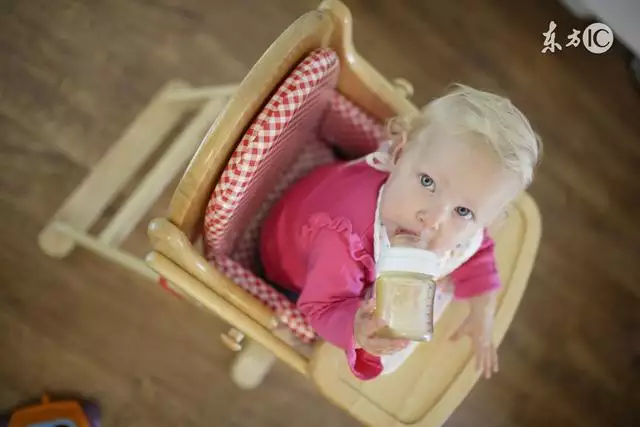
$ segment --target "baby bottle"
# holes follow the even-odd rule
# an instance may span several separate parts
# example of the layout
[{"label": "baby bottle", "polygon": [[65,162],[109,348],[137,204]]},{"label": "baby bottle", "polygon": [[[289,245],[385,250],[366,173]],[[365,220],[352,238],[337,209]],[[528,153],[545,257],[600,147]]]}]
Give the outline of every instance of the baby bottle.
[{"label": "baby bottle", "polygon": [[426,245],[421,237],[409,234],[397,234],[390,239],[390,247],[382,252],[377,268],[377,278],[375,283],[376,315],[388,325],[376,334],[381,337],[392,338],[403,338],[415,341],[429,341],[433,335],[434,327],[434,302],[436,290],[436,279],[439,266],[437,256],[432,252],[425,249]]}]

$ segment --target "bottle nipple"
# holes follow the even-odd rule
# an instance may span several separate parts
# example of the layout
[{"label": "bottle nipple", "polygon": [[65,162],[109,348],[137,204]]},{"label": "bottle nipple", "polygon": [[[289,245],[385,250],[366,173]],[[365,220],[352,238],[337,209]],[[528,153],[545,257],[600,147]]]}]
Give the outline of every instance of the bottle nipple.
[{"label": "bottle nipple", "polygon": [[425,250],[429,250],[429,246],[431,234],[431,232],[426,228],[421,231],[419,238],[419,245],[418,247]]}]

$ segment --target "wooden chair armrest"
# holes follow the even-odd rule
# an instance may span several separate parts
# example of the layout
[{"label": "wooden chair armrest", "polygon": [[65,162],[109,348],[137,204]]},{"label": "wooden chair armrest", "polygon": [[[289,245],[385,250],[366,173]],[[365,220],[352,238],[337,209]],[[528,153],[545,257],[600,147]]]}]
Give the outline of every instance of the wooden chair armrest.
[{"label": "wooden chair armrest", "polygon": [[395,116],[410,117],[416,115],[418,111],[416,107],[407,97],[412,91],[405,87],[405,84],[393,84],[383,76],[363,58],[357,52],[353,44],[352,32],[353,24],[352,16],[347,6],[337,0],[325,0],[319,5],[319,10],[329,14],[332,18],[335,24],[330,43],[331,48],[335,50],[341,61],[341,70],[338,85],[339,91],[362,109],[380,120],[385,120]]},{"label": "wooden chair armrest", "polygon": [[180,290],[200,306],[214,313],[226,322],[232,325],[241,331],[271,352],[277,357],[304,375],[308,375],[308,360],[291,346],[280,339],[269,330],[249,316],[241,309],[228,302],[163,255],[157,252],[152,252],[146,256],[147,263],[156,271],[175,284],[179,284]]},{"label": "wooden chair armrest", "polygon": [[[149,226],[149,235],[153,250],[173,261],[188,274],[194,277],[207,286],[218,295],[245,313],[267,329],[273,329],[277,327],[279,322],[273,311],[245,291],[220,272],[199,253],[195,249],[184,233],[176,226],[164,218],[153,219]],[[182,282],[173,282],[178,286],[182,286]]]}]

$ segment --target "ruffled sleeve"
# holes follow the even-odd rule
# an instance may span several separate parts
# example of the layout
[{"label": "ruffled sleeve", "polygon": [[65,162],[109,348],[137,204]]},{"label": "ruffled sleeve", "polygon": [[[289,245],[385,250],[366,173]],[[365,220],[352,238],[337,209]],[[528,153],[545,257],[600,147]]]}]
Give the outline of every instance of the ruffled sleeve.
[{"label": "ruffled sleeve", "polygon": [[382,372],[382,366],[380,358],[356,347],[354,336],[354,319],[363,297],[366,288],[370,285],[374,264],[372,256],[364,249],[360,237],[354,234],[349,221],[341,218],[334,220],[324,214],[315,215],[302,231],[302,238],[308,251],[307,272],[304,285],[298,301],[298,307],[308,318],[309,322],[320,337],[345,351],[348,363],[354,375],[362,380],[374,378]]}]

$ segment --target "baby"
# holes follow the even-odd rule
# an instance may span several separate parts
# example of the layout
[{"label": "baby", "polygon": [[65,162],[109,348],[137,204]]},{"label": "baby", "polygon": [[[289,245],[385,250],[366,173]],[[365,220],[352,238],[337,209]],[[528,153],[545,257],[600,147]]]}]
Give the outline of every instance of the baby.
[{"label": "baby", "polygon": [[[376,333],[382,326],[373,314],[375,304],[369,296],[376,277],[376,262],[389,237],[399,232],[427,235],[430,249],[440,256],[443,274],[439,282],[453,288],[453,297],[468,301],[469,315],[451,339],[467,335],[471,338],[478,368],[488,377],[498,370],[498,359],[492,336],[496,292],[500,286],[494,258],[494,243],[486,231],[501,215],[518,194],[530,184],[539,155],[540,142],[524,115],[506,98],[459,85],[446,95],[433,101],[392,135],[388,148],[352,162],[338,162],[318,168],[292,186],[273,208],[264,224],[260,246],[261,257],[267,279],[298,294],[297,304],[321,338],[345,350],[348,363],[354,375],[363,380],[394,372],[410,354],[417,344],[401,339],[377,338]],[[439,288],[436,304],[436,316],[440,316],[447,301],[447,292]]]}]

